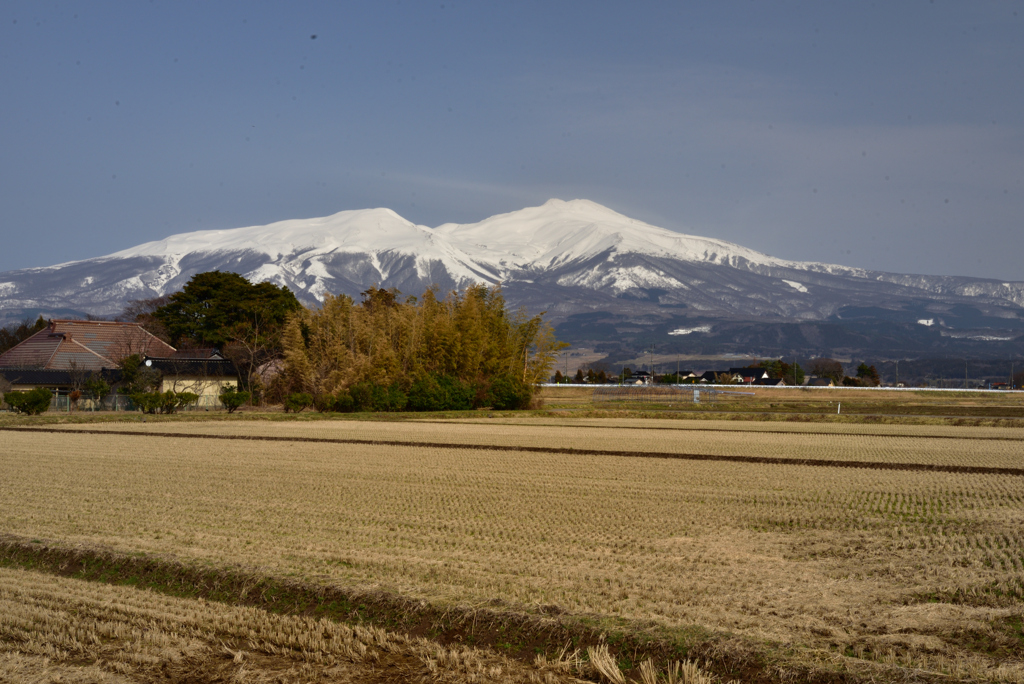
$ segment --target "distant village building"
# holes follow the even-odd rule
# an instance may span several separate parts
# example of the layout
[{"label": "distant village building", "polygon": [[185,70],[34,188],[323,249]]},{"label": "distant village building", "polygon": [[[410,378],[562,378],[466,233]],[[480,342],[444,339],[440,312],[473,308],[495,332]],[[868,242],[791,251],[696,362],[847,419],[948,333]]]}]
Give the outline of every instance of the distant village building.
[{"label": "distant village building", "polygon": [[633,384],[650,384],[653,379],[650,373],[643,371],[637,371],[632,373],[630,382]]},{"label": "distant village building", "polygon": [[730,368],[727,372],[735,377],[739,378],[739,382],[746,384],[752,384],[761,380],[769,380],[769,375],[766,369],[762,368]]}]

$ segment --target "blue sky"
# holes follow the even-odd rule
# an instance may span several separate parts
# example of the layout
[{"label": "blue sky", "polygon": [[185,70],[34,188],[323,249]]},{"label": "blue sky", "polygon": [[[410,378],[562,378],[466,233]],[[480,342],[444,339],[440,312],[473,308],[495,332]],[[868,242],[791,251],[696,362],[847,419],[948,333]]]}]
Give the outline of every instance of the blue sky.
[{"label": "blue sky", "polygon": [[1024,6],[1011,2],[546,2],[311,2],[299,3],[161,2],[4,2],[0,9],[0,271],[97,256],[179,232],[250,225],[383,205],[418,223],[468,222],[557,198],[587,198],[665,228],[730,240],[777,256],[893,271],[1024,279]]}]

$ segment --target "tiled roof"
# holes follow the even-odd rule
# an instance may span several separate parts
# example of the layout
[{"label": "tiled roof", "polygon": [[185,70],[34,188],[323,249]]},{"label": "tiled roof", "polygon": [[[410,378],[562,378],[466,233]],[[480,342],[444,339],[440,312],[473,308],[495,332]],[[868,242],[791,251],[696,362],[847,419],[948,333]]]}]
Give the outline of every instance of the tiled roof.
[{"label": "tiled roof", "polygon": [[[26,385],[48,387],[58,387],[71,386],[75,384],[71,371],[61,370],[31,369],[0,369],[0,376],[7,380],[10,384],[15,386]],[[109,382],[118,382],[121,378],[121,370],[108,370],[99,374]]]},{"label": "tiled roof", "polygon": [[46,366],[64,339],[49,334],[49,329],[44,329],[25,340],[0,356],[0,367],[32,367],[41,368]]},{"label": "tiled roof", "polygon": [[237,377],[238,373],[233,361],[221,359],[153,358],[147,358],[147,362],[153,369],[161,371],[165,375],[216,377]]},{"label": "tiled roof", "polygon": [[[208,348],[192,348],[178,349],[169,357],[181,359],[223,359],[224,357],[218,352],[216,348],[210,347]],[[155,358],[159,356],[157,353],[150,355]]]},{"label": "tiled roof", "polygon": [[0,368],[38,368],[66,370],[74,367],[85,370],[96,370],[115,367],[123,357],[133,354],[157,356],[169,356],[175,353],[175,349],[149,333],[136,323],[69,320],[53,320],[47,328],[37,333],[0,356]]}]

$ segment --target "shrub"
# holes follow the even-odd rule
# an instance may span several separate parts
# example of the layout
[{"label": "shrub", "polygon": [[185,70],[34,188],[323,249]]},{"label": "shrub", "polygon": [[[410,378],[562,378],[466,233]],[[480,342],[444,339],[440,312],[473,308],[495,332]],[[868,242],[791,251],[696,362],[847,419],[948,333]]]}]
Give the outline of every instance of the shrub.
[{"label": "shrub", "polygon": [[387,387],[374,383],[365,382],[354,385],[350,388],[350,393],[353,400],[355,410],[359,411],[380,412],[395,412],[404,410],[408,403],[408,397],[395,382]]},{"label": "shrub", "polygon": [[175,401],[173,409],[167,412],[172,413],[176,410],[185,408],[188,406],[196,404],[199,399],[199,395],[189,392],[180,392],[175,394]]},{"label": "shrub", "polygon": [[468,410],[472,408],[477,389],[471,384],[462,382],[455,376],[428,374],[414,382],[408,393],[408,409],[417,411]]},{"label": "shrub", "polygon": [[169,390],[165,392],[139,392],[129,395],[135,406],[145,413],[152,414],[159,412],[163,414],[173,414],[178,410],[198,402],[199,396],[190,392],[182,392],[178,393]]},{"label": "shrub", "polygon": [[354,403],[352,397],[347,390],[342,389],[336,395],[328,394],[320,395],[314,398],[313,405],[316,410],[322,412],[352,412],[354,409]]},{"label": "shrub", "polygon": [[288,395],[284,400],[283,404],[286,412],[293,412],[298,413],[307,408],[313,404],[313,397],[308,393],[301,392]]},{"label": "shrub", "polygon": [[97,401],[102,402],[105,397],[109,395],[111,391],[111,387],[102,377],[95,373],[92,373],[85,383],[85,388]]},{"label": "shrub", "polygon": [[352,395],[346,390],[342,390],[336,395],[335,399],[334,410],[338,412],[344,412],[346,413],[355,411],[355,405]]},{"label": "shrub", "polygon": [[236,387],[232,385],[227,385],[222,390],[219,396],[220,401],[228,411],[228,413],[232,413],[250,400],[250,392],[246,391],[238,391]]},{"label": "shrub", "polygon": [[515,378],[507,376],[500,376],[492,381],[488,394],[488,404],[499,410],[516,410],[529,408],[532,398],[532,387]]},{"label": "shrub", "polygon": [[53,396],[51,392],[44,388],[37,388],[29,391],[12,391],[5,394],[4,399],[9,406],[17,412],[29,415],[38,415],[46,411],[49,407]]}]

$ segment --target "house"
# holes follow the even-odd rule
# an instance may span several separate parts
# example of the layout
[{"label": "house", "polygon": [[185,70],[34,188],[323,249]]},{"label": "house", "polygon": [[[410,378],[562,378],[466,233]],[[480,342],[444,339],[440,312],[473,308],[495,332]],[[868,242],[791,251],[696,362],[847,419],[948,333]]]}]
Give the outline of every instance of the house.
[{"label": "house", "polygon": [[690,381],[699,377],[693,371],[687,370],[681,370],[677,372],[672,372],[667,374],[669,377],[674,376],[677,378],[676,382],[682,383]]},{"label": "house", "polygon": [[835,387],[835,382],[830,378],[821,378],[813,377],[808,379],[804,386],[813,387]]},{"label": "house", "polygon": [[761,386],[773,386],[777,387],[786,386],[786,384],[783,379],[779,378],[774,379],[770,378],[759,378],[754,384]]},{"label": "house", "polygon": [[651,374],[644,371],[637,371],[632,373],[631,380],[631,384],[649,384],[652,382],[652,378]]},{"label": "house", "polygon": [[15,390],[44,387],[64,396],[74,389],[81,388],[92,374],[99,374],[111,385],[121,379],[119,367],[124,358],[135,354],[143,359],[147,367],[161,373],[160,390],[188,391],[213,400],[205,402],[212,405],[224,385],[237,385],[237,372],[233,363],[225,359],[214,349],[190,349],[178,350],[151,334],[136,323],[102,321],[52,320],[47,327],[0,355],[0,373]]},{"label": "house", "polygon": [[238,372],[233,362],[224,358],[213,350],[204,356],[201,352],[195,350],[174,354],[168,357],[145,357],[144,363],[147,368],[160,372],[161,380],[160,391],[190,392],[199,396],[203,405],[213,403],[219,396],[223,388],[229,386],[238,388]]},{"label": "house", "polygon": [[741,382],[742,375],[734,373],[732,369],[728,371],[707,371],[699,376],[700,382],[712,384],[719,383],[721,376],[731,376],[731,380],[733,383],[737,383]]},{"label": "house", "polygon": [[761,380],[765,380],[769,379],[769,375],[766,369],[762,368],[729,368],[728,373],[741,378],[740,382],[747,384],[752,384]]},{"label": "house", "polygon": [[87,373],[100,370],[117,368],[122,359],[133,354],[167,356],[176,353],[174,348],[148,332],[136,323],[72,320],[51,320],[47,327],[0,355],[0,370],[17,369],[56,370]]}]

